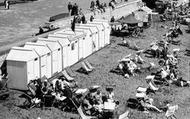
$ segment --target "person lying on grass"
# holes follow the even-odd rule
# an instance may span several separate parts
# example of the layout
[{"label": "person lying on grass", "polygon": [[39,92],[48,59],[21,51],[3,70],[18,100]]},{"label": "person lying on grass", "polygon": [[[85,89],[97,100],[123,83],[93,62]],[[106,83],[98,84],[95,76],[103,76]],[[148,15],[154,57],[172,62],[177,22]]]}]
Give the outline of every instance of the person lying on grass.
[{"label": "person lying on grass", "polygon": [[155,106],[153,104],[153,99],[148,97],[149,96],[145,96],[141,101],[140,99],[140,102],[146,112],[148,110],[153,110],[151,109],[158,111],[160,113],[163,111],[161,110]]},{"label": "person lying on grass", "polygon": [[172,72],[170,75],[170,83],[173,84],[174,84],[181,87],[189,87],[190,85],[190,81],[187,81],[182,78],[183,77],[178,77],[178,74],[176,78]]}]

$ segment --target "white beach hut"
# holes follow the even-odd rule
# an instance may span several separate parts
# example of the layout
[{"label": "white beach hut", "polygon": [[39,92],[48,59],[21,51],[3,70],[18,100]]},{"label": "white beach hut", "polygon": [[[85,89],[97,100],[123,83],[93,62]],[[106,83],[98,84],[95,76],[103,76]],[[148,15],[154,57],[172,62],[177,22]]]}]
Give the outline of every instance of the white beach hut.
[{"label": "white beach hut", "polygon": [[55,33],[48,36],[48,37],[52,36],[55,37],[62,38],[63,41],[64,39],[65,44],[69,44],[65,47],[64,46],[65,52],[63,51],[65,54],[64,54],[67,61],[68,66],[70,66],[74,64],[79,61],[79,56],[78,56],[79,54],[78,41],[79,40],[72,35],[64,34],[61,34]]},{"label": "white beach hut", "polygon": [[69,66],[69,58],[70,46],[70,42],[68,42],[67,38],[63,37],[62,36],[62,35],[49,34],[47,38],[47,40],[51,40],[56,41],[61,45],[62,49],[62,67],[63,69]]},{"label": "white beach hut", "polygon": [[31,49],[20,47],[12,47],[7,57],[6,56],[7,66],[7,70],[9,78],[8,87],[9,88],[17,89],[22,90],[27,90],[27,86],[30,81],[35,79],[40,78],[39,56],[38,55],[33,49]]},{"label": "white beach hut", "polygon": [[93,21],[93,22],[88,21],[88,24],[94,25],[97,26],[97,27],[99,31],[98,34],[99,32],[99,42],[100,48],[103,48],[105,45],[105,36],[104,38],[105,34],[105,29],[103,23]]},{"label": "white beach hut", "polygon": [[97,22],[103,23],[104,27],[106,28],[105,31],[105,39],[106,37],[105,42],[106,45],[110,44],[110,38],[111,28],[109,24],[109,21],[104,19],[95,19],[92,21]]},{"label": "white beach hut", "polygon": [[52,67],[52,74],[54,74],[58,72],[61,72],[63,68],[62,65],[62,48],[58,42],[56,41],[51,40],[47,40],[47,38],[38,38],[37,42],[35,43],[39,43],[46,44],[47,46],[51,51]]},{"label": "white beach hut", "polygon": [[93,33],[92,34],[92,41],[93,47],[92,52],[94,52],[98,50],[99,50],[99,39],[98,28],[95,26],[88,24],[90,25],[84,24],[76,24],[76,26],[74,27],[79,28],[77,27],[84,28],[90,28]]},{"label": "white beach hut", "polygon": [[47,76],[45,77],[50,78],[52,75],[52,70],[51,72],[52,68],[52,67],[51,63],[52,65],[51,55],[51,51],[47,46],[47,45],[39,43],[27,42],[26,42],[24,46],[25,48],[29,48],[34,49],[39,56],[40,60],[40,77],[42,78],[43,76]]},{"label": "white beach hut", "polygon": [[83,59],[85,55],[84,52],[85,50],[84,43],[86,35],[87,34],[82,31],[76,31],[74,32],[70,29],[72,28],[65,28],[67,29],[63,29],[59,31],[55,32],[55,34],[59,34],[68,35],[69,36],[70,35],[74,38],[78,40],[77,42],[78,44],[78,54],[79,52],[78,56],[78,60],[82,59],[82,57]]},{"label": "white beach hut", "polygon": [[93,49],[95,49],[95,46],[93,44],[93,32],[91,28],[84,27],[80,26],[76,26],[75,31],[81,31],[85,33],[86,35],[86,36],[83,42],[83,51],[84,49],[83,54],[84,52],[83,57],[85,58],[90,55],[92,54]]}]

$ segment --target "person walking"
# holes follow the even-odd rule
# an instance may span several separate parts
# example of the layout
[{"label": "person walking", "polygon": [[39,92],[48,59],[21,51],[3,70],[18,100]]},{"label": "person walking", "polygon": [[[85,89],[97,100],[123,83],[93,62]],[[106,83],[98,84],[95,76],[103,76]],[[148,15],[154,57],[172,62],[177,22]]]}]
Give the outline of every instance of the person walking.
[{"label": "person walking", "polygon": [[9,1],[7,0],[4,1],[5,9],[7,9],[8,11],[10,4],[9,6]]},{"label": "person walking", "polygon": [[71,16],[76,15],[78,15],[78,5],[75,3],[72,7]]},{"label": "person walking", "polygon": [[70,1],[68,4],[68,9],[69,15],[71,11],[73,6]]}]

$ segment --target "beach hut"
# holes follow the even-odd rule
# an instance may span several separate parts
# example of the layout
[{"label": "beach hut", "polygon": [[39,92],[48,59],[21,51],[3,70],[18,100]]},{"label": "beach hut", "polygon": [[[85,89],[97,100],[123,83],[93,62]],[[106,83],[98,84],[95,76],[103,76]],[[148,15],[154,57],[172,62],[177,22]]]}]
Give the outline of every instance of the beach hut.
[{"label": "beach hut", "polygon": [[48,35],[48,37],[51,36],[55,37],[62,38],[62,41],[63,39],[65,43],[63,43],[68,45],[62,49],[66,50],[64,52],[63,50],[66,59],[67,61],[67,65],[70,66],[74,64],[79,61],[79,56],[78,56],[79,54],[78,41],[79,40],[72,35],[64,34],[53,33],[55,34]]},{"label": "beach hut", "polygon": [[100,48],[103,48],[105,45],[105,36],[104,38],[105,34],[105,29],[103,23],[93,21],[93,22],[88,21],[88,24],[94,25],[97,26],[97,27],[99,31],[98,34],[99,32],[99,42]]},{"label": "beach hut", "polygon": [[111,28],[109,24],[109,21],[105,19],[95,19],[92,21],[97,22],[103,23],[103,24],[105,28],[105,43],[106,45],[110,44],[110,38]]},{"label": "beach hut", "polygon": [[76,31],[74,32],[70,29],[72,28],[65,28],[67,29],[63,29],[59,31],[55,32],[55,34],[60,34],[69,35],[73,36],[76,40],[77,38],[78,48],[78,54],[79,52],[78,56],[78,60],[82,59],[82,57],[83,59],[85,55],[84,54],[84,49],[85,51],[84,47],[84,43],[86,35],[85,33],[81,31]]},{"label": "beach hut", "polygon": [[84,28],[90,28],[93,33],[92,34],[92,42],[93,46],[92,49],[93,47],[92,52],[98,51],[96,50],[99,50],[99,39],[98,28],[96,26],[88,24],[76,24],[76,26],[74,27],[79,28],[77,27]]},{"label": "beach hut", "polygon": [[69,54],[70,50],[69,52],[70,48],[70,42],[68,42],[67,38],[60,36],[62,35],[49,34],[47,38],[47,40],[50,40],[58,42],[61,46],[62,52],[62,69],[63,69],[69,66]]},{"label": "beach hut", "polygon": [[31,49],[20,47],[12,47],[6,58],[7,64],[7,69],[9,81],[7,87],[8,85],[8,88],[23,90],[27,90],[27,86],[30,81],[35,79],[40,78],[39,56],[38,55],[33,49]]},{"label": "beach hut", "polygon": [[[79,32],[83,32],[85,34],[85,38],[83,38],[83,58],[85,58],[91,54],[92,54],[92,33],[93,33],[90,28],[83,27],[85,28],[81,27],[75,27],[75,31],[76,33]],[[67,28],[68,31],[73,31],[69,28]]]},{"label": "beach hut", "polygon": [[52,69],[51,65],[52,67],[51,63],[52,65],[51,55],[51,51],[47,46],[47,45],[39,43],[27,42],[26,42],[24,46],[26,48],[30,48],[35,50],[39,57],[40,61],[40,76],[41,78],[45,76],[48,78],[50,78],[52,75]]},{"label": "beach hut", "polygon": [[94,48],[95,49],[96,48],[95,43],[93,41],[93,34],[94,36],[93,32],[94,33],[91,28],[80,26],[76,26],[75,31],[83,31],[86,35],[84,42],[84,58],[85,58],[90,55],[92,54]]},{"label": "beach hut", "polygon": [[62,48],[58,42],[57,41],[47,40],[47,38],[38,38],[37,42],[35,43],[39,43],[46,44],[47,46],[51,51],[51,55],[52,65],[51,63],[52,67],[52,74],[54,74],[58,72],[61,72],[63,68],[62,65]]}]

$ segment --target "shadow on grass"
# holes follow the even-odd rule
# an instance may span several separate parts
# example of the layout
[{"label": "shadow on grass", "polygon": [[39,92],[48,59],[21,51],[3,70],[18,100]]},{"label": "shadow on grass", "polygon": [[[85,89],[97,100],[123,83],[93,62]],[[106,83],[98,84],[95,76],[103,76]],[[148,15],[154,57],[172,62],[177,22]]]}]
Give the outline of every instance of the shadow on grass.
[{"label": "shadow on grass", "polygon": [[88,75],[90,73],[86,72],[82,67],[77,70],[76,71],[76,72]]},{"label": "shadow on grass", "polygon": [[108,72],[113,73],[119,75],[123,75],[118,68],[114,68],[112,69]]}]

